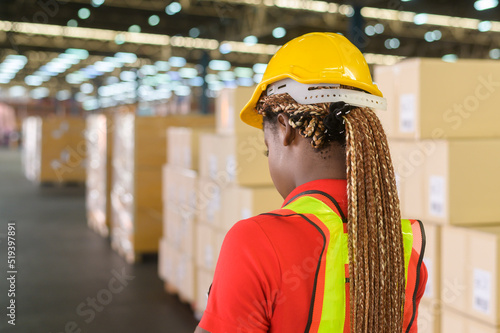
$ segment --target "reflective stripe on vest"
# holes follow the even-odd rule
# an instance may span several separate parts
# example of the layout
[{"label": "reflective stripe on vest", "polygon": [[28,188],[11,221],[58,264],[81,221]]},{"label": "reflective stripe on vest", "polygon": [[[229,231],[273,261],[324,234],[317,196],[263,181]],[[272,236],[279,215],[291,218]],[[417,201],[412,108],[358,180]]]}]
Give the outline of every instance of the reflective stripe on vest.
[{"label": "reflective stripe on vest", "polygon": [[[348,285],[348,240],[347,229],[337,211],[339,206],[330,196],[325,193],[315,191],[318,197],[324,196],[335,205],[331,207],[315,196],[309,194],[295,197],[293,201],[286,204],[282,209],[291,211],[303,217],[320,229],[324,235],[325,247],[326,251],[322,252],[313,291],[309,320],[305,332],[342,332],[349,329],[346,323],[346,317]],[[415,311],[415,300],[416,292],[419,282],[419,274],[425,243],[425,239],[420,221],[414,220],[402,220],[405,267],[406,295],[404,325],[403,333],[409,331],[414,321]]]}]

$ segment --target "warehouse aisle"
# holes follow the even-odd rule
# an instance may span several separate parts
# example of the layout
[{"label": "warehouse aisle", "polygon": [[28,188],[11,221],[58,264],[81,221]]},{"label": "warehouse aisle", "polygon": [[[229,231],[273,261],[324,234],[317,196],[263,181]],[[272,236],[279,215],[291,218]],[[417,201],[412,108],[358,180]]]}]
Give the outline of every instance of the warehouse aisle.
[{"label": "warehouse aisle", "polygon": [[17,258],[16,303],[16,327],[8,325],[4,309],[0,320],[0,332],[42,332],[46,333],[75,332],[109,333],[164,332],[180,333],[193,332],[196,322],[190,309],[176,298],[166,294],[157,273],[157,264],[155,260],[131,266],[111,250],[109,243],[86,227],[84,187],[66,187],[60,188],[38,187],[26,180],[21,171],[20,153],[16,151],[0,150],[0,268],[2,272],[0,282],[0,308],[5,309],[7,305],[6,254],[6,242],[7,222],[16,221]]}]

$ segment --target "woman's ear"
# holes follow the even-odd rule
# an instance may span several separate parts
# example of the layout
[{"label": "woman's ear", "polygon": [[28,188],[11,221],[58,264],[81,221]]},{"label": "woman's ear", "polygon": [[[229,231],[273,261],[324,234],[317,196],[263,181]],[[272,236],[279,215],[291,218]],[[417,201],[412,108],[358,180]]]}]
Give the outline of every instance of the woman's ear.
[{"label": "woman's ear", "polygon": [[282,139],[283,145],[286,146],[290,145],[294,140],[295,138],[295,129],[289,124],[289,120],[287,115],[281,113],[277,115],[277,119],[279,131]]}]

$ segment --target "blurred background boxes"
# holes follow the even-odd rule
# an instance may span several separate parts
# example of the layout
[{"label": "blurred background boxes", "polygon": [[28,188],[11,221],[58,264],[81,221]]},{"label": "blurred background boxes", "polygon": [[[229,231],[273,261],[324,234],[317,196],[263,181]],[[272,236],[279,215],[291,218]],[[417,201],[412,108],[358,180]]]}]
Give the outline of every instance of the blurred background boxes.
[{"label": "blurred background boxes", "polygon": [[442,312],[441,327],[442,328],[441,332],[444,333],[500,333],[500,328],[491,326],[476,320],[464,314],[455,312],[454,309],[444,308]]},{"label": "blurred background boxes", "polygon": [[[200,127],[209,125],[214,123],[214,118],[209,116],[195,115],[187,115],[160,117],[138,117],[133,114],[117,114],[115,120],[115,128],[113,164],[113,180],[112,193],[113,217],[112,224],[113,228],[112,239],[113,246],[130,261],[134,261],[137,254],[157,252],[159,239],[162,234],[162,218],[163,214],[162,191],[162,167],[167,161],[167,146],[166,129],[170,126],[187,126]],[[123,234],[128,236],[123,238]]]},{"label": "blurred background boxes", "polygon": [[52,116],[47,118],[37,117],[26,117],[23,123],[23,142],[26,144],[23,152],[23,164],[25,175],[29,180],[38,183],[83,183],[85,180],[86,144],[84,135],[85,125],[85,118]]},{"label": "blurred background boxes", "polygon": [[500,327],[500,226],[493,227],[479,227],[469,228],[449,227],[443,228],[442,249],[442,286],[441,299],[446,306],[495,327]]},{"label": "blurred background boxes", "polygon": [[429,302],[422,300],[419,306],[418,310],[418,314],[417,325],[419,333],[436,333],[441,331],[441,308],[439,303]]},{"label": "blurred background boxes", "polygon": [[111,175],[112,165],[111,159],[113,146],[112,143],[113,134],[112,127],[112,117],[101,114],[94,114],[88,116],[86,120],[87,124],[86,132],[87,158],[86,196],[87,218],[89,227],[104,237],[108,236],[111,224],[111,200],[110,198],[112,173]]},{"label": "blurred background boxes", "polygon": [[497,203],[500,193],[500,139],[429,140],[413,141],[391,139],[390,144],[392,157],[398,182],[403,217],[413,218],[418,215],[423,220],[441,224],[462,225],[487,224],[497,224],[500,219],[500,207]]},{"label": "blurred background boxes", "polygon": [[245,133],[249,132],[251,133],[255,131],[254,129],[241,121],[239,117],[239,113],[250,99],[254,91],[254,87],[239,87],[235,89],[227,88],[220,91],[219,95],[216,99],[215,111],[216,111],[216,132],[223,135],[233,135],[237,133]]},{"label": "blurred background boxes", "polygon": [[382,110],[381,115],[384,119],[384,127],[389,137],[396,138],[429,139],[452,138],[485,138],[500,137],[500,127],[496,126],[500,119],[500,115],[496,110],[500,100],[500,64],[493,60],[474,60],[462,59],[452,63],[444,62],[439,59],[423,58],[406,59],[389,67],[375,67],[374,78],[380,89],[388,98],[388,109],[385,115]]}]

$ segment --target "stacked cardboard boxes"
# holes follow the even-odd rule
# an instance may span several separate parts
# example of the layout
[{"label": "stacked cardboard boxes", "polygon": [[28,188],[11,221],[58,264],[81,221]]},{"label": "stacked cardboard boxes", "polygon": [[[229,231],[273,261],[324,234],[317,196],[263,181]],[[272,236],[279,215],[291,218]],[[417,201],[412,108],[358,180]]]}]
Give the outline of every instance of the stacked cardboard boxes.
[{"label": "stacked cardboard boxes", "polygon": [[500,326],[497,303],[498,299],[499,276],[497,270],[499,254],[497,247],[497,228],[500,224],[500,208],[497,202],[500,197],[500,127],[494,125],[500,118],[497,108],[500,96],[496,91],[500,88],[500,64],[486,60],[465,60],[449,63],[434,59],[409,59],[393,66],[375,68],[375,80],[388,100],[388,110],[378,112],[389,140],[401,202],[402,218],[416,218],[422,220],[426,229],[427,243],[424,260],[428,269],[429,279],[419,312],[419,332],[497,332]]},{"label": "stacked cardboard boxes", "polygon": [[163,205],[164,209],[163,222],[163,237],[160,241],[159,262],[159,274],[161,278],[165,282],[167,291],[178,293],[183,300],[191,304],[195,302],[196,277],[195,270],[196,239],[195,230],[197,221],[196,214],[197,205],[198,157],[199,137],[202,133],[213,132],[214,127],[208,128],[171,127],[167,130],[168,164],[163,165]]},{"label": "stacked cardboard boxes", "polygon": [[24,145],[23,156],[23,164],[25,175],[29,180],[38,183],[83,183],[85,179],[86,144],[84,135],[85,125],[85,121],[83,118],[54,116],[45,118],[37,117],[29,117],[24,120],[23,125],[23,141]]},{"label": "stacked cardboard boxes", "polygon": [[274,187],[268,169],[267,159],[264,154],[266,148],[264,143],[263,132],[242,123],[239,117],[239,113],[252,94],[253,88],[240,87],[236,89],[224,89],[216,101],[216,133],[200,135],[198,197],[196,232],[196,272],[197,280],[195,311],[200,315],[206,307],[208,289],[212,280],[219,253],[226,233],[238,221],[268,211],[279,208],[283,200]]},{"label": "stacked cardboard boxes", "polygon": [[213,117],[197,115],[186,115],[159,117],[141,117],[128,113],[116,115],[114,122],[113,176],[111,193],[112,215],[112,229],[111,238],[113,247],[130,261],[136,261],[136,254],[153,253],[158,252],[159,240],[162,234],[162,225],[163,205],[161,197],[162,191],[162,167],[167,161],[167,150],[166,129],[170,126],[206,126],[214,123]]},{"label": "stacked cardboard boxes", "polygon": [[87,218],[89,227],[104,237],[108,237],[111,223],[110,204],[111,175],[112,163],[111,164],[113,131],[112,124],[112,117],[101,114],[95,114],[87,117],[87,127],[86,131],[88,162],[87,164],[86,193]]}]

